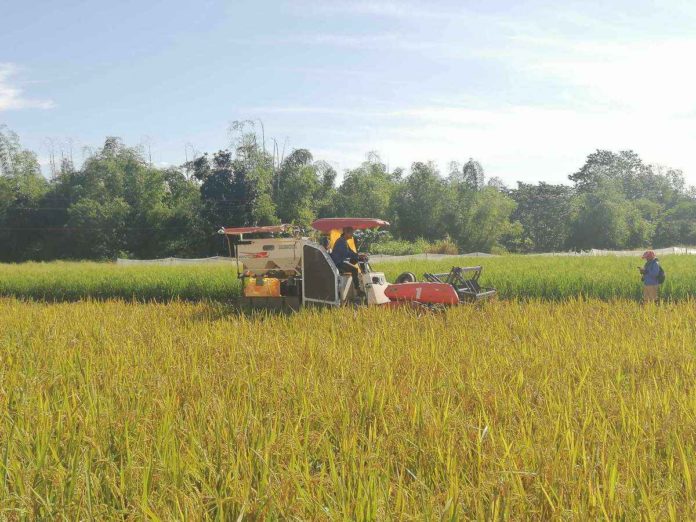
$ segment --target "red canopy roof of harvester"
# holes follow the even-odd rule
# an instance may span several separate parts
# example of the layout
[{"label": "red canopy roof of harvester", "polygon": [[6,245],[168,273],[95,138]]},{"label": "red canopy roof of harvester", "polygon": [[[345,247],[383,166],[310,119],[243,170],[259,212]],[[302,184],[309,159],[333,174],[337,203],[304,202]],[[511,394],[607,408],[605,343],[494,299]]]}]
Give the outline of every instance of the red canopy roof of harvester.
[{"label": "red canopy roof of harvester", "polygon": [[356,230],[360,230],[374,228],[385,227],[389,226],[389,222],[380,219],[366,218],[321,218],[316,220],[312,223],[312,227],[316,230],[323,232],[329,232],[332,230],[339,230],[347,227],[351,227]]},{"label": "red canopy roof of harvester", "polygon": [[253,233],[272,233],[281,232],[285,230],[289,225],[285,224],[280,225],[260,226],[243,227],[231,228],[222,228],[224,234],[229,235],[239,235]]}]

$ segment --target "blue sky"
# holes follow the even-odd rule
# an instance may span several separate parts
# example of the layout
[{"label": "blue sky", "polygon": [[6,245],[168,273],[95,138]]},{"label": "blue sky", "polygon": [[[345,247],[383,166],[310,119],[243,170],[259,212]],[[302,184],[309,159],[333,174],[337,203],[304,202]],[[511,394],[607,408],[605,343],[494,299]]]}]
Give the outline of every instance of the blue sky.
[{"label": "blue sky", "polygon": [[192,149],[211,152],[229,145],[228,125],[235,120],[262,120],[267,134],[289,149],[304,147],[341,170],[359,165],[368,151],[376,150],[391,167],[407,167],[415,160],[434,160],[444,172],[451,160],[479,159],[489,176],[497,176],[510,185],[521,181],[565,182],[595,148],[634,149],[648,162],[682,168],[690,183],[696,184],[696,85],[696,3],[688,1],[643,2],[637,1],[594,2],[528,1],[475,2],[421,1],[196,1],[65,1],[0,0],[0,121],[19,133],[25,145],[37,151],[44,164],[50,150],[71,149],[78,160],[83,146],[99,146],[107,135],[121,136],[129,145],[149,144],[154,163],[179,164]]}]

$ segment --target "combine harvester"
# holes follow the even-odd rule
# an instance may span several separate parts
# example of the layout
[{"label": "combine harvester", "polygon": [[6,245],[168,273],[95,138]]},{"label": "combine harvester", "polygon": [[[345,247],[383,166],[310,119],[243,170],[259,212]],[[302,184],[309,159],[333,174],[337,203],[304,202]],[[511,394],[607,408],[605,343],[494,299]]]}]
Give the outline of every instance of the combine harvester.
[{"label": "combine harvester", "polygon": [[[319,242],[302,236],[301,229],[288,225],[230,228],[223,228],[218,232],[225,235],[237,261],[238,277],[242,280],[243,296],[236,301],[242,308],[255,309],[297,310],[303,306],[341,306],[345,305],[439,307],[481,300],[495,295],[495,289],[480,287],[478,281],[483,267],[455,267],[447,274],[424,274],[425,282],[417,282],[415,276],[409,272],[400,275],[394,284],[387,282],[384,273],[375,271],[370,267],[368,255],[362,254],[358,265],[359,269],[360,293],[354,286],[351,274],[340,273],[329,254],[332,247],[346,226],[357,230],[374,230],[389,226],[388,222],[378,219],[356,218],[322,218],[311,223]],[[352,238],[348,243],[358,252]]]}]

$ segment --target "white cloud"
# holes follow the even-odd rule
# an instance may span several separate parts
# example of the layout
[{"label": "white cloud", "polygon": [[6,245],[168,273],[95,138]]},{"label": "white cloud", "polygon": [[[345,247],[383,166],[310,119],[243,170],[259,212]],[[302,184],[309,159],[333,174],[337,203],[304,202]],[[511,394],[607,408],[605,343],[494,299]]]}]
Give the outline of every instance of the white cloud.
[{"label": "white cloud", "polygon": [[[434,159],[444,168],[449,160],[475,156],[488,166],[491,174],[503,177],[507,182],[541,180],[560,182],[581,166],[585,156],[598,148],[636,150],[647,162],[666,164],[684,170],[689,182],[696,184],[696,157],[692,152],[696,133],[696,70],[690,64],[696,53],[696,38],[651,37],[620,42],[596,39],[578,40],[551,37],[529,38],[520,35],[509,38],[515,44],[489,56],[500,61],[530,91],[539,86],[539,95],[524,102],[507,100],[500,97],[475,99],[464,93],[465,105],[442,96],[438,102],[417,106],[381,105],[367,102],[361,107],[293,106],[278,108],[257,108],[257,112],[293,119],[309,129],[310,125],[333,126],[338,119],[347,127],[362,129],[343,143],[332,143],[330,150],[342,164],[359,163],[367,150],[377,149],[386,157],[405,165],[415,160]],[[320,129],[310,142],[321,141],[327,129]],[[315,123],[319,114],[324,121]]]},{"label": "white cloud", "polygon": [[[378,150],[390,163],[406,166],[412,161],[435,159],[444,170],[450,160],[465,160],[471,155],[483,162],[490,175],[502,176],[509,184],[517,180],[563,182],[581,166],[586,156],[598,148],[636,150],[646,162],[664,164],[683,169],[690,183],[696,184],[696,156],[692,152],[696,132],[696,70],[690,65],[696,55],[696,36],[688,28],[696,17],[696,11],[681,5],[682,17],[670,17],[668,8],[625,10],[628,4],[589,8],[584,2],[547,9],[547,3],[523,10],[483,10],[468,12],[457,4],[358,0],[309,4],[308,14],[399,18],[388,32],[356,33],[356,25],[345,24],[353,33],[333,34],[314,33],[291,36],[287,41],[305,45],[421,51],[430,65],[437,64],[451,84],[439,90],[426,82],[421,103],[412,104],[376,91],[374,99],[331,106],[324,103],[251,108],[248,113],[266,115],[273,126],[281,125],[295,142],[302,143],[346,167],[362,161],[367,150]],[[414,53],[406,62],[416,71],[421,57]],[[392,77],[410,82],[411,76],[399,76],[398,70]],[[407,22],[423,20],[415,29]],[[453,89],[459,73],[461,89]],[[673,25],[655,23],[673,18]]]},{"label": "white cloud", "polygon": [[668,113],[678,115],[696,110],[696,72],[691,65],[696,52],[696,39],[655,39],[623,43],[616,43],[608,41],[593,41],[577,43],[566,43],[562,41],[548,41],[535,44],[537,48],[524,59],[522,65],[531,73],[541,77],[552,78],[576,90],[577,95],[604,105],[638,110],[646,117]]},{"label": "white cloud", "polygon": [[32,108],[47,109],[54,107],[54,103],[50,100],[33,99],[24,96],[22,89],[17,86],[12,80],[17,75],[18,71],[17,67],[11,63],[0,63],[0,111]]},{"label": "white cloud", "polygon": [[691,145],[696,132],[696,119],[675,120],[668,115],[647,120],[642,114],[631,111],[592,112],[569,109],[550,109],[538,107],[517,107],[494,110],[470,110],[455,108],[426,108],[403,111],[413,121],[391,131],[381,133],[382,139],[373,146],[391,158],[418,159],[436,159],[443,168],[450,159],[461,160],[473,155],[487,165],[490,174],[500,176],[508,182],[545,180],[557,182],[567,181],[566,176],[579,168],[585,156],[597,148],[616,150],[631,149],[638,151],[647,162],[661,163],[684,169],[692,182],[696,182],[696,160],[691,153]]},{"label": "white cloud", "polygon": [[[333,161],[342,167],[355,165],[363,161],[366,150],[376,150],[394,166],[407,166],[414,161],[435,160],[443,170],[451,160],[463,161],[472,156],[480,160],[490,175],[502,177],[510,185],[519,180],[533,182],[540,180],[561,183],[581,166],[586,155],[598,148],[617,150],[634,149],[649,163],[665,164],[684,170],[690,183],[696,183],[696,158],[690,153],[696,132],[696,118],[675,118],[668,113],[647,118],[639,111],[630,109],[592,110],[525,105],[484,108],[436,105],[386,109],[312,107],[252,108],[249,112],[287,119],[289,129],[294,129],[294,140],[317,144],[313,149],[317,156]],[[322,122],[316,123],[316,115],[322,115]],[[296,129],[304,129],[300,137]]]}]

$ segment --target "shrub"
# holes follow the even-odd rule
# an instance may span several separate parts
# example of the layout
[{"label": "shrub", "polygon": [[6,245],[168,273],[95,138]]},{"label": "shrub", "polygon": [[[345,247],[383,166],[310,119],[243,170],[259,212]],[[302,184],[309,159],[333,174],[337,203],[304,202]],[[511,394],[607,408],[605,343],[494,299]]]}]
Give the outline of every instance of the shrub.
[{"label": "shrub", "polygon": [[459,254],[458,248],[455,242],[448,236],[444,239],[438,241],[432,244],[427,248],[426,253],[455,255]]}]

